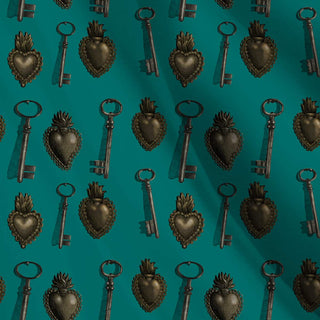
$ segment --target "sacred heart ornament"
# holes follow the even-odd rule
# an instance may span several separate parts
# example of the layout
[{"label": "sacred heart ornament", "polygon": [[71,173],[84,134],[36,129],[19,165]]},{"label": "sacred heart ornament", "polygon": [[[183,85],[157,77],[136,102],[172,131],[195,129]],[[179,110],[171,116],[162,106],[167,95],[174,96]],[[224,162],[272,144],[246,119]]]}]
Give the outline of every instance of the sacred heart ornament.
[{"label": "sacred heart ornament", "polygon": [[58,273],[53,279],[51,288],[46,291],[43,298],[44,305],[47,312],[51,320],[72,320],[76,318],[79,313],[81,309],[81,297],[79,293],[73,289],[72,279],[66,274]]},{"label": "sacred heart ornament", "polygon": [[82,200],[79,207],[79,215],[82,222],[88,233],[94,238],[99,239],[104,235],[109,232],[113,225],[116,217],[116,210],[114,205],[112,201],[108,198],[104,198],[103,186],[98,186],[100,185],[96,182],[91,183],[93,184],[89,184],[89,188],[87,189],[88,197]]},{"label": "sacred heart ornament", "polygon": [[82,61],[90,74],[94,77],[99,77],[101,76],[110,69],[116,57],[116,51],[115,46],[113,42],[110,38],[104,36],[104,32],[107,31],[103,29],[103,24],[99,24],[98,21],[89,22],[89,28],[87,28],[88,36],[83,38],[80,43],[79,48],[79,53]]},{"label": "sacred heart ornament", "polygon": [[45,147],[52,160],[53,160],[58,167],[64,170],[68,170],[72,167],[72,162],[79,152],[81,148],[81,144],[82,140],[81,135],[78,130],[74,129],[71,116],[65,112],[60,111],[54,115],[52,122],[52,126],[47,129],[44,134],[43,139]]},{"label": "sacred heart ornament", "polygon": [[224,9],[228,9],[232,8],[233,4],[233,0],[216,0],[216,1],[220,7],[221,6]]},{"label": "sacred heart ornament", "polygon": [[265,24],[260,24],[259,21],[255,21],[252,23],[250,23],[249,32],[250,36],[243,39],[241,43],[240,51],[242,59],[246,65],[248,69],[254,76],[259,78],[271,70],[276,60],[277,56],[277,48],[274,40],[269,37],[266,37],[265,34],[267,30],[264,29]]},{"label": "sacred heart ornament", "polygon": [[42,68],[43,63],[43,59],[40,53],[34,49],[32,49],[33,45],[33,41],[31,35],[27,33],[24,34],[20,31],[19,34],[15,36],[15,48],[9,54],[8,59],[8,63],[13,75],[14,75],[16,80],[20,82],[21,87],[25,87],[27,83],[32,82],[40,72]]},{"label": "sacred heart ornament", "polygon": [[1,141],[5,133],[5,122],[3,117],[1,115],[0,118],[0,141]]},{"label": "sacred heart ornament", "polygon": [[2,277],[0,277],[0,304],[3,299],[5,294],[5,290],[6,288],[5,283]]},{"label": "sacred heart ornament", "polygon": [[302,307],[308,312],[312,312],[316,310],[320,305],[320,277],[317,273],[318,267],[316,267],[316,263],[311,261],[311,259],[306,259],[302,264],[301,268],[302,274],[297,275],[294,281],[293,285],[293,289],[296,296]]},{"label": "sacred heart ornament", "polygon": [[63,9],[67,9],[71,8],[72,4],[72,0],[54,0],[57,5]]},{"label": "sacred heart ornament", "polygon": [[176,238],[181,244],[184,249],[190,244],[194,242],[199,237],[203,230],[204,224],[204,220],[201,213],[198,213],[194,208],[194,201],[191,195],[181,193],[177,198],[176,203],[176,208],[170,216],[169,221],[170,228],[172,229],[173,233]]},{"label": "sacred heart ornament", "polygon": [[202,72],[204,63],[204,59],[201,52],[200,53],[197,49],[193,49],[194,45],[193,34],[180,32],[177,36],[176,43],[176,49],[173,50],[170,55],[169,60],[170,65],[176,77],[181,83],[184,88],[190,83],[194,81],[198,76]]},{"label": "sacred heart ornament", "polygon": [[302,112],[297,114],[294,119],[293,124],[293,128],[296,135],[302,146],[308,151],[312,151],[320,145],[320,115],[317,111],[318,106],[316,105],[316,101],[312,101],[310,97],[305,99],[303,99],[303,103],[301,105]]},{"label": "sacred heart ornament", "polygon": [[141,145],[146,151],[150,151],[159,146],[165,136],[167,127],[165,119],[160,113],[156,113],[155,110],[158,106],[155,106],[155,101],[151,101],[149,97],[141,100],[140,108],[141,112],[136,114],[135,115],[132,121],[132,129],[135,136]]},{"label": "sacred heart ornament", "polygon": [[213,159],[222,169],[227,170],[231,170],[235,159],[238,155],[242,149],[243,139],[240,131],[235,128],[233,128],[235,124],[234,125],[233,119],[230,114],[222,111],[220,111],[214,118],[213,126],[208,129],[205,135],[205,141],[207,149]]},{"label": "sacred heart ornament", "polygon": [[205,298],[205,304],[208,312],[212,319],[219,320],[233,320],[237,318],[240,314],[242,309],[243,304],[243,300],[241,295],[239,291],[233,289],[235,286],[232,278],[228,275],[221,272],[216,276],[215,276],[213,288],[209,289],[206,293]]},{"label": "sacred heart ornament", "polygon": [[43,220],[40,214],[33,210],[33,204],[31,196],[27,194],[23,195],[24,194],[20,193],[15,199],[15,210],[10,213],[8,217],[8,224],[13,236],[15,237],[15,240],[19,242],[20,246],[24,249],[27,244],[31,244],[39,235],[42,230]]},{"label": "sacred heart ornament", "polygon": [[249,232],[253,237],[257,239],[261,238],[270,232],[276,222],[277,218],[277,209],[274,203],[271,199],[265,197],[267,191],[263,190],[265,186],[261,185],[257,182],[253,182],[255,183],[250,184],[249,193],[250,198],[245,199],[241,204],[240,215]]},{"label": "sacred heart ornament", "polygon": [[150,259],[146,259],[141,262],[140,268],[141,274],[137,274],[133,279],[132,284],[132,290],[135,297],[142,309],[147,312],[151,312],[160,306],[164,299],[167,291],[167,287],[166,282],[163,277],[159,274],[155,273],[157,268],[154,266],[155,262],[150,262]]}]

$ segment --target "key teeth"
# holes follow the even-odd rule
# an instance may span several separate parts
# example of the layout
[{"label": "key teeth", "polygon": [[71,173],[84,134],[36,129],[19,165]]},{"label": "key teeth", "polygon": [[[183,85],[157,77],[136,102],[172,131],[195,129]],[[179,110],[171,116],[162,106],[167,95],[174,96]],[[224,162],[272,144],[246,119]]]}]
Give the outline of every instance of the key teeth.
[{"label": "key teeth", "polygon": [[104,8],[102,7],[93,7],[93,11],[97,13],[103,13],[104,12]]},{"label": "key teeth", "polygon": [[35,11],[36,9],[36,5],[32,4],[25,4],[24,6],[24,10],[31,11]]},{"label": "key teeth", "polygon": [[151,57],[150,59],[146,59],[145,62],[147,69],[147,73],[151,73],[155,72],[155,66],[154,61]]},{"label": "key teeth", "polygon": [[64,246],[70,246],[71,244],[71,242],[67,240],[65,240],[62,242]]},{"label": "key teeth", "polygon": [[92,161],[92,164],[95,166],[100,167],[104,167],[105,165],[105,161],[99,160],[94,160],[96,161]]},{"label": "key teeth", "polygon": [[266,171],[266,169],[264,168],[254,168],[254,172],[260,175],[264,175]]},{"label": "key teeth", "polygon": [[195,4],[186,4],[185,9],[186,10],[192,11],[196,11],[197,9],[197,5]]},{"label": "key teeth", "polygon": [[64,80],[65,79],[71,79],[71,74],[65,73],[63,75]]},{"label": "key teeth", "polygon": [[195,12],[189,11],[185,11],[185,12],[184,16],[187,17],[191,18],[195,18],[196,14]]},{"label": "key teeth", "polygon": [[93,168],[93,171],[95,174],[102,175],[104,174],[104,168]]},{"label": "key teeth", "polygon": [[153,220],[147,220],[149,221],[145,221],[146,228],[148,236],[149,235],[151,235],[155,233],[154,225]]},{"label": "key teeth", "polygon": [[32,179],[33,181],[35,173],[31,172],[24,172],[23,174],[23,178],[28,179]]},{"label": "key teeth", "polygon": [[316,233],[316,229],[314,220],[311,220],[307,221],[308,234],[311,235],[315,233]]},{"label": "key teeth", "polygon": [[308,73],[312,73],[316,72],[316,68],[314,59],[308,59],[307,62]]}]

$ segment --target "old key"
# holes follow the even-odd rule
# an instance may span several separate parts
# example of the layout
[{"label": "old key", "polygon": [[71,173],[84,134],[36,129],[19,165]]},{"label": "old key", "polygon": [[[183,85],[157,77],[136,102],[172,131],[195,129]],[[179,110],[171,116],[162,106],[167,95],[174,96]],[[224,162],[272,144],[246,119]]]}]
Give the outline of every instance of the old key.
[{"label": "old key", "polygon": [[[317,174],[314,169],[307,168],[305,169],[301,169],[298,173],[299,180],[306,183],[306,185],[309,195],[312,211],[313,216],[313,220],[311,220],[307,221],[308,233],[310,235],[316,234],[317,237],[320,238],[320,233],[319,226],[316,209],[312,185],[311,182],[316,179],[317,175]],[[313,175],[312,178],[305,178],[307,179],[302,178],[302,173],[304,172],[307,171],[312,172]]]},{"label": "old key", "polygon": [[[151,169],[149,168],[145,168],[147,169],[140,169],[137,173],[137,177],[140,181],[144,183],[148,196],[151,214],[152,215],[152,219],[145,222],[147,233],[149,235],[155,234],[156,238],[159,238],[159,234],[156,216],[153,199],[152,191],[150,183],[150,181],[154,180],[155,176],[155,172]],[[141,177],[141,173],[146,171],[151,173],[152,174],[151,178],[147,178],[143,179]]]},{"label": "old key", "polygon": [[[232,235],[226,235],[225,232],[226,225],[227,221],[227,217],[229,208],[229,198],[234,196],[236,194],[237,190],[236,186],[231,183],[222,183],[218,188],[218,193],[222,196],[224,197],[224,212],[221,230],[220,243],[220,248],[223,249],[224,245],[226,245],[230,246],[232,242]],[[223,186],[230,186],[233,188],[233,192],[229,195],[222,192],[222,190],[221,190]]]},{"label": "old key", "polygon": [[[39,278],[42,273],[42,269],[40,265],[34,262],[28,261],[27,261],[19,263],[15,268],[14,271],[17,276],[23,279],[25,279],[25,284],[23,288],[23,298],[21,310],[20,315],[20,320],[25,320],[26,318],[28,305],[29,299],[31,293],[31,289],[30,284],[31,280]],[[37,267],[37,274],[33,277],[27,277],[20,274],[19,270],[18,270],[21,265],[25,265],[29,266],[31,264]]]},{"label": "old key", "polygon": [[17,19],[20,23],[23,19],[23,17],[34,18],[34,14],[36,9],[36,5],[31,4],[27,4],[26,5],[25,0],[19,0],[18,10]]},{"label": "old key", "polygon": [[92,8],[92,12],[93,11],[100,14],[104,13],[104,17],[108,17],[109,16],[109,12],[110,0],[94,0],[94,1],[91,8]]},{"label": "old key", "polygon": [[[284,269],[283,265],[279,262],[274,260],[267,260],[262,266],[262,271],[265,276],[269,278],[268,283],[268,288],[267,286],[269,293],[268,300],[268,304],[267,315],[266,320],[271,320],[272,318],[273,305],[274,295],[275,287],[276,289],[275,282],[275,278],[279,277],[283,274],[284,270]],[[272,264],[279,266],[281,269],[279,273],[274,273],[268,274],[265,270],[266,265],[269,265]]]},{"label": "old key", "polygon": [[[310,7],[303,7],[305,8],[301,8],[298,12],[298,17],[302,20],[306,21],[306,23],[309,33],[311,43],[313,58],[307,60],[308,73],[313,74],[311,73],[316,73],[319,78],[320,76],[320,72],[318,58],[317,52],[314,35],[313,31],[313,27],[311,21],[312,20],[317,16],[316,10],[314,8]],[[302,17],[301,13],[305,10],[309,10],[313,12],[313,13],[312,17]]]},{"label": "old key", "polygon": [[258,13],[264,13],[266,17],[268,17],[270,16],[271,4],[271,0],[255,0],[255,11]]},{"label": "old key", "polygon": [[[121,114],[123,107],[121,103],[118,100],[109,98],[110,99],[105,99],[100,105],[100,109],[103,114],[107,116],[106,125],[104,126],[108,129],[107,136],[105,155],[105,160],[103,161],[99,160],[93,161],[93,165],[97,167],[98,168],[93,168],[93,172],[99,175],[104,175],[104,178],[108,178],[109,175],[110,159],[112,140],[112,136],[113,132],[114,124],[113,118],[118,115]],[[104,109],[104,105],[109,103],[116,103],[118,106],[118,111],[110,112],[106,112]]]},{"label": "old key", "polygon": [[[145,61],[147,69],[147,73],[155,73],[156,76],[159,77],[159,73],[158,66],[155,49],[152,31],[150,20],[152,20],[155,16],[155,11],[150,7],[143,7],[138,10],[137,15],[139,19],[145,22],[145,24],[148,34],[150,45],[150,49],[152,57],[150,59],[146,59]],[[147,10],[151,12],[151,16],[149,17],[143,17],[141,16],[141,12],[145,10]]]},{"label": "old key", "polygon": [[[254,173],[255,171],[258,175],[259,174],[265,175],[266,179],[270,177],[271,163],[272,151],[275,126],[275,117],[280,115],[283,111],[284,108],[283,103],[276,99],[268,99],[263,102],[262,107],[262,112],[266,115],[268,116],[267,126],[268,130],[268,144],[267,149],[266,160],[259,160],[255,161],[255,165],[260,168],[255,168]],[[265,110],[265,107],[266,103],[277,103],[281,105],[281,110],[278,112],[270,112],[270,113]]]},{"label": "old key", "polygon": [[[114,278],[119,276],[122,272],[122,267],[120,263],[114,260],[106,260],[101,264],[100,269],[101,273],[108,279],[106,284],[107,294],[107,304],[106,309],[105,320],[110,320],[112,301],[112,299],[114,287]],[[119,272],[115,274],[109,273],[105,273],[104,268],[105,265],[109,265],[110,264],[114,264],[118,266],[119,268]]]},{"label": "old key", "polygon": [[186,0],[180,0],[179,18],[179,21],[183,21],[185,17],[195,18],[196,15],[197,5],[192,4],[188,4],[187,5]]},{"label": "old key", "polygon": [[[192,123],[191,125],[192,118],[197,118],[201,116],[204,110],[203,106],[198,102],[193,100],[185,100],[181,102],[176,106],[176,112],[181,116],[187,119],[184,132],[184,139],[181,157],[180,162],[179,178],[179,182],[182,183],[183,182],[185,178],[191,179],[195,179],[196,175],[197,168],[196,166],[186,165],[186,163],[188,151],[189,146],[190,138],[192,131]],[[192,116],[186,115],[180,111],[180,105],[185,103],[188,104],[193,103],[197,104],[199,106],[199,110],[197,114]]]},{"label": "old key", "polygon": [[[176,274],[182,278],[187,280],[187,283],[184,289],[185,290],[184,295],[184,302],[182,311],[181,320],[187,320],[188,313],[190,302],[190,300],[193,288],[192,289],[191,282],[192,280],[197,279],[201,277],[204,271],[202,266],[198,263],[190,261],[186,262],[183,262],[179,264],[176,268]],[[193,277],[188,277],[184,275],[180,272],[180,268],[182,265],[186,265],[190,266],[192,264],[198,266],[199,270],[199,272],[197,276]]]},{"label": "old key", "polygon": [[[59,238],[59,249],[61,249],[63,245],[70,246],[71,236],[69,235],[65,235],[64,233],[68,204],[68,198],[73,196],[76,190],[74,186],[72,184],[68,183],[62,183],[57,186],[56,191],[63,199],[64,200],[62,208],[63,210],[61,220]],[[62,194],[60,190],[61,186],[69,186],[73,189],[69,195]]]},{"label": "old key", "polygon": [[[25,123],[23,127],[23,135],[21,148],[19,161],[18,174],[17,180],[20,184],[22,182],[24,178],[30,179],[34,179],[34,176],[36,168],[37,167],[33,166],[25,165],[25,160],[27,151],[29,136],[31,131],[30,120],[32,118],[38,117],[41,113],[42,109],[41,105],[37,102],[30,100],[26,100],[19,102],[15,107],[15,111],[17,115],[23,118],[25,118]],[[28,116],[21,113],[18,108],[20,104],[24,104],[23,103],[27,104],[32,103],[36,104],[38,109],[36,114],[32,116]]]},{"label": "old key", "polygon": [[[227,57],[229,46],[229,37],[235,34],[237,30],[237,28],[235,24],[231,22],[226,21],[219,24],[218,29],[219,33],[225,37],[224,44],[223,58],[222,62],[220,80],[220,85],[221,89],[224,85],[225,84],[231,84],[232,80],[232,74],[226,74],[225,71],[226,67]],[[229,33],[230,34],[225,33],[221,30],[221,26],[225,24],[226,25],[231,24],[233,27],[233,32]]]},{"label": "old key", "polygon": [[[71,76],[71,74],[64,73],[65,62],[66,58],[66,54],[68,45],[68,41],[67,38],[72,35],[73,35],[75,31],[75,25],[69,22],[65,21],[58,24],[56,29],[59,34],[63,37],[62,52],[60,68],[59,75],[59,87],[62,87],[64,83],[65,84],[70,84]],[[72,28],[72,29],[70,33],[63,33],[60,29],[61,24],[65,25],[69,24]]]}]

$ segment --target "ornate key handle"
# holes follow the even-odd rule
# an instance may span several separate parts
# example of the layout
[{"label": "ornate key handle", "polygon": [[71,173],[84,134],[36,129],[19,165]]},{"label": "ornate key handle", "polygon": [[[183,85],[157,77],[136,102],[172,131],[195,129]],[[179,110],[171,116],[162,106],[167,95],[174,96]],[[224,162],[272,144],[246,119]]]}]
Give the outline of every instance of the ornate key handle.
[{"label": "ornate key handle", "polygon": [[[42,107],[38,102],[31,100],[24,100],[15,105],[15,109],[14,109],[17,115],[23,118],[29,119],[38,117],[42,112]],[[38,109],[37,113],[36,114],[32,116],[28,116],[23,114],[19,111],[19,106],[24,103],[29,104],[29,103],[33,103],[37,105]]]},{"label": "ornate key handle", "polygon": [[[56,28],[56,30],[61,36],[66,37],[70,36],[74,34],[76,29],[73,23],[66,21],[62,21],[64,22],[59,23]],[[63,33],[60,29],[61,25],[69,25],[73,28],[72,29],[69,33]]]},{"label": "ornate key handle", "polygon": [[[123,270],[122,265],[118,262],[114,260],[107,260],[103,262],[100,267],[100,270],[103,275],[108,278],[109,281],[114,278],[120,276]],[[119,272],[116,274],[111,273],[107,273],[104,271],[104,267],[107,265],[111,265],[109,264],[114,264],[118,266],[119,268]]]},{"label": "ornate key handle", "polygon": [[[300,180],[300,181],[308,183],[306,184],[308,185],[309,184],[316,179],[317,175],[316,171],[314,169],[308,168],[304,168],[306,169],[302,169],[298,172],[298,176]],[[302,173],[306,171],[311,172],[312,172],[313,175],[312,178],[302,178]]]},{"label": "ornate key handle", "polygon": [[[262,105],[262,111],[265,115],[269,116],[269,117],[274,119],[275,117],[281,115],[284,109],[284,106],[282,102],[277,99],[275,99],[271,98],[264,101]],[[265,105],[271,103],[275,103],[280,104],[281,108],[282,109],[278,112],[267,112],[265,109]]]},{"label": "ornate key handle", "polygon": [[[201,277],[204,271],[203,267],[198,263],[190,261],[186,261],[188,262],[183,262],[179,264],[176,268],[176,274],[182,278],[189,280],[193,280],[197,279]],[[180,267],[185,264],[189,266],[192,264],[197,266],[199,267],[199,271],[198,275],[197,275],[193,277],[188,277],[184,275],[180,272]]]},{"label": "ornate key handle", "polygon": [[[283,274],[284,270],[284,266],[279,261],[273,260],[268,260],[264,262],[262,266],[262,273],[267,277],[271,279],[274,279],[281,276]],[[265,271],[265,267],[268,265],[273,265],[271,264],[278,265],[281,269],[279,273],[270,273],[270,274]]]},{"label": "ornate key handle", "polygon": [[[301,8],[298,12],[298,15],[299,19],[309,22],[315,18],[316,18],[317,14],[316,10],[314,8],[310,7],[303,7],[305,8]],[[313,15],[310,17],[304,17],[302,16],[302,12],[306,10],[308,10],[313,12]]]},{"label": "ornate key handle", "polygon": [[[236,33],[237,29],[236,25],[232,22],[228,21],[225,21],[221,23],[218,26],[218,32],[222,35],[226,37],[232,36]],[[233,26],[233,31],[229,33],[226,33],[222,31],[221,27],[224,25],[229,25],[229,24]]]},{"label": "ornate key handle", "polygon": [[[227,199],[234,196],[236,194],[237,190],[236,186],[234,184],[230,183],[222,183],[218,188],[218,193],[223,197],[227,198]],[[231,186],[233,190],[234,191],[230,194],[224,194],[226,193],[222,192],[222,188],[225,186]]]},{"label": "ornate key handle", "polygon": [[[197,118],[201,116],[204,110],[204,109],[203,105],[198,102],[194,100],[183,100],[185,101],[181,101],[178,105],[177,103],[176,109],[176,113],[183,117],[187,118],[188,119]],[[200,109],[197,114],[193,115],[194,116],[185,115],[185,114],[181,112],[180,107],[181,104],[185,104],[183,103],[189,104],[194,103],[198,105]]]},{"label": "ornate key handle", "polygon": [[[145,169],[140,169],[137,173],[137,177],[140,181],[146,183],[147,185],[150,181],[154,180],[154,179],[156,175],[154,171],[152,169],[148,168],[143,168]],[[152,174],[150,178],[146,178],[142,179],[141,177],[141,173],[143,172],[150,172]]]},{"label": "ornate key handle", "polygon": [[[75,188],[72,184],[68,183],[62,183],[57,186],[56,191],[61,197],[66,198],[72,197],[75,193],[76,189]],[[69,195],[68,193],[67,195],[62,193],[60,190],[61,186],[69,186],[73,189],[72,190]]]},{"label": "ornate key handle", "polygon": [[[36,279],[40,277],[42,273],[42,267],[38,264],[34,262],[29,261],[25,261],[16,265],[14,271],[17,276],[28,281]],[[28,277],[24,276],[19,272],[19,268],[21,265],[25,265],[29,266],[31,264],[37,267],[37,273],[36,275],[32,277]]]},{"label": "ornate key handle", "polygon": [[[119,101],[115,99],[109,98],[102,101],[102,103],[100,105],[100,109],[103,114],[107,116],[112,118],[113,117],[117,116],[122,113],[123,107],[120,101]],[[119,107],[119,111],[110,112],[106,112],[104,109],[104,104],[114,103],[118,105]]]},{"label": "ornate key handle", "polygon": [[[153,8],[149,7],[144,7],[140,8],[137,12],[137,16],[140,20],[148,22],[154,18],[155,16],[155,12]],[[142,17],[141,14],[142,11],[147,11],[151,12],[151,16],[149,17]]]}]

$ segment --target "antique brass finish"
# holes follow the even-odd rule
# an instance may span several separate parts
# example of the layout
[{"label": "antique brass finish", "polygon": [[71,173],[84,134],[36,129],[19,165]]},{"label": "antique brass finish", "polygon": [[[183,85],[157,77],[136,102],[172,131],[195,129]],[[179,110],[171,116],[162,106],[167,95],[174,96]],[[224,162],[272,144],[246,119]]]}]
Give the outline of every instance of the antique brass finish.
[{"label": "antique brass finish", "polygon": [[40,53],[34,49],[32,49],[33,45],[33,41],[31,35],[27,33],[24,34],[21,32],[15,36],[15,48],[9,54],[8,59],[8,63],[13,75],[14,75],[16,80],[20,82],[21,87],[25,87],[27,83],[32,82],[40,72],[42,69],[43,63],[43,59]]},{"label": "antique brass finish", "polygon": [[27,244],[31,244],[39,235],[42,230],[43,222],[41,215],[34,210],[32,210],[33,204],[31,196],[27,194],[23,195],[24,194],[20,193],[15,199],[15,209],[9,215],[7,221],[8,221],[8,225],[13,235],[23,249],[25,248]]},{"label": "antique brass finish", "polygon": [[6,288],[5,283],[2,277],[0,277],[0,304],[3,299],[5,295],[5,292]]},{"label": "antique brass finish", "polygon": [[5,129],[6,127],[4,119],[1,115],[0,117],[0,141],[1,141],[5,133]]},{"label": "antique brass finish", "polygon": [[166,134],[166,130],[167,126],[165,118],[159,113],[155,111],[156,107],[155,102],[146,97],[146,98],[141,100],[140,108],[141,112],[140,113],[136,113],[132,121],[132,129],[134,134],[136,138],[140,144],[146,151],[150,151],[160,145]]},{"label": "antique brass finish", "polygon": [[115,46],[113,42],[110,38],[104,36],[104,32],[107,31],[103,29],[103,24],[99,24],[98,21],[89,22],[89,27],[87,28],[88,36],[82,39],[79,45],[79,54],[82,61],[85,66],[90,74],[94,77],[99,77],[101,76],[110,69],[116,57],[116,50]]},{"label": "antique brass finish", "polygon": [[98,182],[94,182],[90,184],[88,190],[87,188],[88,197],[82,200],[79,206],[79,215],[82,222],[88,233],[94,238],[98,239],[110,231],[114,223],[116,216],[116,210],[114,205],[112,201],[108,198],[104,198],[103,186],[99,186]]},{"label": "antique brass finish", "polygon": [[233,0],[216,0],[216,1],[220,7],[221,6],[224,9],[228,9],[232,8],[233,4]]},{"label": "antique brass finish", "polygon": [[277,57],[277,49],[276,44],[272,38],[264,36],[267,30],[263,28],[266,26],[258,21],[250,22],[249,32],[250,36],[243,39],[241,43],[240,50],[241,56],[248,69],[254,76],[260,78],[272,69]]},{"label": "antique brass finish", "polygon": [[177,35],[176,44],[176,49],[173,50],[170,55],[169,60],[170,65],[176,77],[181,83],[184,88],[190,83],[194,81],[198,76],[202,72],[204,63],[204,59],[201,52],[200,53],[197,49],[193,49],[194,45],[194,40],[192,34],[188,33],[188,31],[185,35],[182,31]]},{"label": "antique brass finish", "polygon": [[79,293],[73,289],[72,279],[66,274],[59,272],[53,279],[51,288],[46,291],[43,298],[44,305],[47,312],[51,320],[72,320],[76,318],[79,313],[81,309],[81,297]]},{"label": "antique brass finish", "polygon": [[155,262],[150,262],[150,259],[146,259],[141,262],[140,268],[141,274],[137,274],[133,279],[132,284],[132,290],[134,295],[142,309],[147,312],[151,312],[160,306],[165,297],[167,291],[167,287],[166,282],[163,277],[159,274],[155,273],[157,268],[154,266]]},{"label": "antique brass finish", "polygon": [[186,196],[182,193],[177,197],[176,204],[176,208],[170,216],[169,221],[170,228],[172,229],[173,233],[176,238],[181,244],[184,249],[190,244],[194,242],[199,237],[203,230],[204,220],[201,213],[198,213],[194,208],[194,201],[191,195],[190,196],[187,192]]},{"label": "antique brass finish", "polygon": [[237,318],[240,314],[242,310],[243,302],[242,296],[240,292],[234,289],[235,285],[234,286],[233,279],[227,274],[222,272],[215,276],[213,287],[206,292],[205,299],[205,304],[208,312],[212,319],[219,320],[233,320]]},{"label": "antique brass finish", "polygon": [[231,170],[235,159],[241,151],[243,143],[242,133],[238,129],[234,128],[234,124],[232,116],[228,113],[221,111],[214,117],[213,126],[209,128],[206,132],[205,136],[205,140],[206,146],[208,151],[219,167],[225,170]]},{"label": "antique brass finish", "polygon": [[240,213],[241,217],[249,232],[254,238],[258,239],[263,237],[271,231],[276,222],[277,218],[277,209],[274,203],[271,199],[265,197],[267,191],[263,190],[265,186],[259,184],[259,182],[255,182],[250,184],[249,193],[250,198],[243,200],[241,204]]},{"label": "antique brass finish", "polygon": [[44,134],[43,139],[45,147],[52,160],[53,160],[58,167],[64,170],[68,170],[71,168],[73,160],[79,152],[81,148],[81,135],[78,130],[74,129],[71,116],[65,112],[59,111],[53,118],[51,127],[47,128]]},{"label": "antique brass finish", "polygon": [[67,9],[71,8],[72,4],[72,0],[54,0],[57,5],[63,9]]}]

